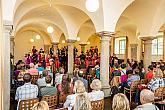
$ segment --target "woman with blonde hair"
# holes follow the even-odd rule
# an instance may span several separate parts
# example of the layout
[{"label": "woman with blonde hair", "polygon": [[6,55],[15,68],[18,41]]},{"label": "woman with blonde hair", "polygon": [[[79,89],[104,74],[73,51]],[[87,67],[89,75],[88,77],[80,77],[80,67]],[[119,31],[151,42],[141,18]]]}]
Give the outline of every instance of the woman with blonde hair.
[{"label": "woman with blonde hair", "polygon": [[88,98],[89,96],[90,101],[94,101],[104,99],[104,93],[105,92],[101,91],[102,85],[100,80],[98,79],[94,79],[91,84],[90,86],[92,90],[93,88],[92,92],[88,93]]},{"label": "woman with blonde hair", "polygon": [[115,95],[113,99],[112,108],[112,110],[130,110],[130,107],[129,102],[127,98],[124,94],[120,93],[119,93]]},{"label": "woman with blonde hair", "polygon": [[37,103],[32,107],[32,110],[49,110],[49,107],[46,101],[42,101]]},{"label": "woman with blonde hair", "polygon": [[[74,108],[74,110],[90,110],[89,107],[90,109],[90,104],[87,98],[87,93],[86,93],[84,84],[81,80],[77,80],[75,83],[74,88],[74,90],[73,88],[75,94],[69,95],[68,95],[66,100],[64,104],[64,107],[68,107],[68,110],[72,110],[73,106]],[[87,109],[84,109],[84,107],[85,105],[86,106],[85,108]]]}]

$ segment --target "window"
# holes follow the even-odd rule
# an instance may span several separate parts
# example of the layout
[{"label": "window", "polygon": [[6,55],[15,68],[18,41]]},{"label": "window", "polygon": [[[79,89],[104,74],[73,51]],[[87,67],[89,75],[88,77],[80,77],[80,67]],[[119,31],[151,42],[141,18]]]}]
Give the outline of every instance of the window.
[{"label": "window", "polygon": [[152,40],[152,55],[163,55],[163,36],[160,36],[156,38],[157,39]]},{"label": "window", "polygon": [[125,54],[126,42],[126,38],[124,37],[120,38],[115,38],[115,54]]}]

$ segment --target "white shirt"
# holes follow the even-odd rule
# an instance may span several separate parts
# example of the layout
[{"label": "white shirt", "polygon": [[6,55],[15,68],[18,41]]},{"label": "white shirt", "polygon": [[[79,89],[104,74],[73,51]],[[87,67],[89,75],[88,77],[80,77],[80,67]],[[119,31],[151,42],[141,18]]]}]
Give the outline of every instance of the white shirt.
[{"label": "white shirt", "polygon": [[[80,95],[76,93],[76,94],[68,95],[64,104],[64,107],[68,107],[68,110],[72,110],[72,108],[73,108],[76,101],[76,99],[77,95]],[[83,94],[88,94],[86,92]]]},{"label": "white shirt", "polygon": [[90,101],[95,101],[104,99],[104,92],[99,90],[100,91],[97,91],[93,90],[92,92],[88,93],[88,97]]},{"label": "white shirt", "polygon": [[62,83],[62,78],[64,74],[57,73],[55,79],[55,84],[57,85]]}]

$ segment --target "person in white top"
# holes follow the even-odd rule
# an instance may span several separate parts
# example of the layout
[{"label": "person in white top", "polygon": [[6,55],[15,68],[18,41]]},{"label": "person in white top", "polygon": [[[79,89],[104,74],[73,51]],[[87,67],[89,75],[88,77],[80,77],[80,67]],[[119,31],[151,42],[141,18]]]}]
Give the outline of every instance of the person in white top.
[{"label": "person in white top", "polygon": [[59,73],[56,73],[55,80],[55,84],[57,87],[57,85],[62,83],[62,78],[64,74],[65,70],[61,67],[59,70]]},{"label": "person in white top", "polygon": [[[79,94],[80,96],[83,95],[86,99],[87,97],[87,92],[86,94],[84,83],[80,80],[78,80],[75,82],[74,89],[75,94],[68,95],[64,104],[64,107],[68,107],[68,110],[72,110],[73,106],[74,108],[74,110],[75,110],[75,106],[77,109],[77,106],[80,106],[78,105],[74,105],[76,104],[77,95],[79,98]],[[84,103],[87,104],[89,106],[91,106],[90,103]],[[84,105],[85,104],[80,104],[80,105]],[[88,102],[90,101],[85,101]]]},{"label": "person in white top", "polygon": [[90,87],[93,89],[92,92],[88,93],[88,98],[89,96],[90,101],[95,101],[104,99],[104,93],[105,92],[101,91],[102,85],[100,80],[98,79],[94,79],[91,84]]}]

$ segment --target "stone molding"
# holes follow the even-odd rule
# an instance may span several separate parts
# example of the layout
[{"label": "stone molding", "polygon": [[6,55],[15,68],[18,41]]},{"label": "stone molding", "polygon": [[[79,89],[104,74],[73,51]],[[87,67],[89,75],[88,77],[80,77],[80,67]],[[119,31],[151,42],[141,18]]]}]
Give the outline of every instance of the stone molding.
[{"label": "stone molding", "polygon": [[148,36],[146,37],[139,37],[139,39],[143,40],[141,41],[146,41],[155,39],[156,38],[152,36]]},{"label": "stone molding", "polygon": [[74,43],[78,40],[71,39],[67,39],[66,42],[69,43]]},{"label": "stone molding", "polygon": [[111,37],[115,35],[115,33],[113,32],[106,31],[102,31],[95,34],[101,37],[105,37],[103,36],[107,37]]},{"label": "stone molding", "polygon": [[58,42],[53,42],[50,44],[54,45],[58,45],[60,43]]}]

